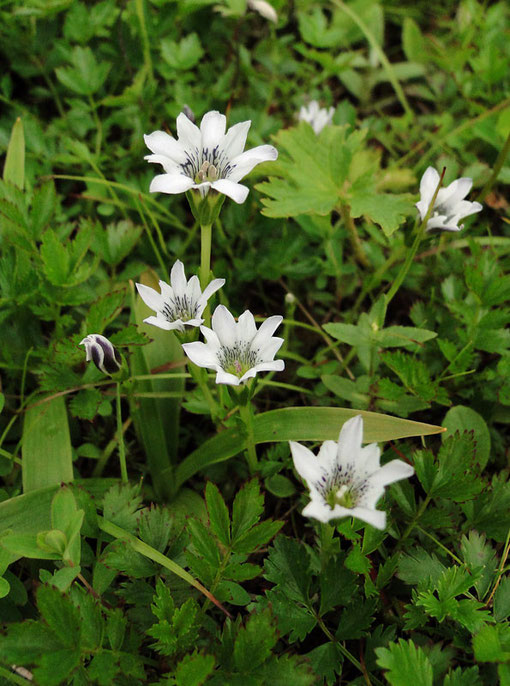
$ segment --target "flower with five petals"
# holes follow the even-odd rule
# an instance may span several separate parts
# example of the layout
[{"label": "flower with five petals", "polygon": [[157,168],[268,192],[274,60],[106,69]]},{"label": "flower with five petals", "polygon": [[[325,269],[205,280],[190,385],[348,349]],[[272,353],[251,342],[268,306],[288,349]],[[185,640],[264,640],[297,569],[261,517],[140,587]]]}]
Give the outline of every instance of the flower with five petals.
[{"label": "flower with five petals", "polygon": [[144,322],[166,330],[176,330],[180,332],[185,332],[185,325],[198,327],[205,321],[201,316],[211,295],[224,285],[226,279],[215,279],[209,283],[202,293],[198,277],[194,275],[187,281],[185,275],[184,264],[178,259],[172,267],[170,277],[171,285],[159,280],[160,293],[145,285],[136,283],[137,290],[147,306],[156,312],[156,316],[152,315],[146,318]]},{"label": "flower with five petals", "polygon": [[[471,202],[464,199],[471,189],[474,180],[468,177],[463,177],[453,181],[445,188],[440,188],[437,194],[430,217],[427,222],[426,231],[443,230],[453,232],[459,231],[464,227],[458,223],[463,218],[482,210],[482,205],[478,202]],[[426,217],[429,207],[440,180],[440,174],[432,167],[428,167],[422,177],[420,184],[420,201],[415,204],[423,221]]]},{"label": "flower with five petals", "polygon": [[283,343],[283,339],[272,335],[282,320],[282,316],[272,316],[265,320],[257,331],[254,318],[251,312],[247,310],[239,317],[237,322],[225,306],[219,304],[212,317],[212,329],[201,325],[201,330],[207,342],[195,342],[183,344],[184,352],[194,364],[217,371],[216,382],[237,386],[251,378],[261,371],[282,371],[284,367],[284,360],[274,360],[275,355]]},{"label": "flower with five petals", "polygon": [[203,198],[212,189],[229,197],[239,204],[245,201],[249,191],[247,187],[238,182],[258,164],[265,161],[276,160],[278,153],[272,145],[262,145],[243,152],[251,121],[240,122],[226,130],[226,117],[215,110],[204,114],[199,129],[183,112],[177,116],[177,139],[162,131],[156,131],[144,137],[145,143],[152,153],[144,158],[149,162],[161,164],[166,173],[155,176],[150,185],[150,192],[159,192],[175,194],[198,188]]},{"label": "flower with five petals", "polygon": [[380,467],[380,450],[376,443],[362,447],[363,425],[362,415],[358,415],[345,422],[340,432],[338,443],[329,439],[323,443],[317,456],[299,443],[291,441],[290,446],[295,468],[306,483],[310,491],[311,501],[303,510],[303,515],[311,517],[323,522],[348,516],[356,517],[380,529],[384,529],[386,522],[386,513],[376,509],[376,504],[384,492],[385,486],[399,480],[413,476],[414,468],[400,460],[393,460]]},{"label": "flower with five petals", "polygon": [[320,108],[319,104],[316,100],[312,100],[307,106],[301,106],[298,116],[298,119],[309,123],[317,135],[321,132],[324,127],[331,124],[335,109],[334,107],[326,108]]}]

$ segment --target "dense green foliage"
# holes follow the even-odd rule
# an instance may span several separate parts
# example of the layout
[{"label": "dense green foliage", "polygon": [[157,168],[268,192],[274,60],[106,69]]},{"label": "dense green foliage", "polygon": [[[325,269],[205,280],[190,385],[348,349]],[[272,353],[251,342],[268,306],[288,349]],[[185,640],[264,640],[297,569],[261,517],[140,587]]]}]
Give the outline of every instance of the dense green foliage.
[{"label": "dense green foliage", "polygon": [[[510,217],[505,191],[510,183],[510,46],[506,2],[433,2],[275,0],[276,25],[240,0],[30,0],[20,3],[0,2],[0,152],[7,154],[0,187],[0,614],[0,683],[41,685],[306,686],[310,685],[471,686],[510,685],[510,532],[509,438],[510,434]],[[247,308],[261,319],[282,313],[284,373],[262,374],[251,398],[219,384],[201,368],[190,373],[176,335],[142,323],[150,312],[135,292],[134,281],[154,286],[180,258],[190,277],[201,263],[200,227],[183,195],[148,194],[156,165],[147,165],[143,135],[159,129],[175,133],[175,119],[186,104],[199,120],[211,109],[226,113],[229,125],[251,119],[248,147],[274,143],[280,157],[257,167],[245,181],[251,192],[243,205],[226,198],[212,234],[212,272],[227,283],[214,297],[237,316]],[[384,442],[383,463],[399,457],[414,465],[415,477],[391,485],[379,505],[389,516],[383,532],[352,517],[326,525],[300,515],[309,495],[294,470],[287,440],[336,440],[342,423],[362,411],[367,441]],[[469,198],[484,204],[482,213],[466,218],[461,232],[420,233],[415,210],[420,180],[428,165],[445,172],[444,185],[466,175],[474,181]],[[129,370],[119,384],[86,362],[79,342],[89,333],[105,334],[125,357]],[[296,113],[313,98],[335,109],[333,123],[317,135]],[[400,288],[394,288],[409,255],[414,258]],[[120,479],[125,451],[129,481]]]}]

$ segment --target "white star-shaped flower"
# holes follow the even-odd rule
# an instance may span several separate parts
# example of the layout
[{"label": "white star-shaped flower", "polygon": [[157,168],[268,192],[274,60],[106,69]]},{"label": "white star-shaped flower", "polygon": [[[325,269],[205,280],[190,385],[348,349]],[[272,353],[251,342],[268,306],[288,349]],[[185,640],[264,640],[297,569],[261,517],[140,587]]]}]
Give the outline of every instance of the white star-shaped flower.
[{"label": "white star-shaped flower", "polygon": [[162,192],[172,194],[185,192],[191,189],[198,189],[203,197],[207,194],[210,188],[231,198],[239,204],[244,202],[250,189],[238,182],[260,162],[276,160],[278,155],[276,149],[270,145],[262,145],[243,152],[251,122],[250,120],[233,125],[226,133],[226,117],[215,110],[204,114],[199,128],[182,112],[177,118],[177,139],[162,131],[156,131],[144,137],[145,143],[152,153],[144,158],[152,163],[160,163],[166,172],[153,178],[150,187],[150,192]]},{"label": "white star-shaped flower", "polygon": [[335,109],[334,107],[327,108],[320,108],[319,104],[316,100],[312,100],[307,106],[301,106],[298,116],[298,119],[309,123],[317,135],[321,132],[324,127],[331,124]]},{"label": "white star-shaped flower", "polygon": [[[482,210],[482,205],[478,202],[471,202],[464,199],[471,189],[474,180],[468,177],[463,177],[453,181],[448,187],[439,189],[432,212],[427,224],[426,230],[442,230],[454,232],[462,230],[463,225],[457,225],[461,219]],[[432,167],[428,167],[422,177],[420,184],[420,200],[416,205],[422,220],[424,220],[440,179],[439,173]]]},{"label": "white star-shaped flower", "polygon": [[143,321],[166,330],[177,330],[181,332],[185,331],[185,325],[198,327],[205,321],[201,316],[211,295],[224,285],[226,279],[215,279],[209,283],[202,293],[198,277],[194,275],[187,281],[185,275],[184,264],[178,259],[172,267],[170,276],[171,286],[163,281],[159,281],[161,293],[145,285],[136,283],[137,289],[141,297],[148,307],[156,312],[156,316],[150,316]]},{"label": "white star-shaped flower", "polygon": [[347,516],[355,517],[364,521],[379,529],[384,529],[386,522],[386,513],[375,509],[376,504],[384,492],[384,486],[413,475],[414,469],[402,460],[394,460],[380,467],[380,450],[376,443],[362,447],[363,425],[362,415],[359,415],[345,422],[340,432],[338,443],[329,439],[323,443],[317,457],[307,448],[296,442],[290,442],[291,452],[296,470],[306,483],[310,491],[311,502],[304,508],[303,515],[311,517],[323,522]]},{"label": "white star-shaped flower", "polygon": [[196,365],[217,371],[216,382],[237,386],[262,371],[282,371],[284,367],[284,360],[274,360],[275,355],[283,343],[283,339],[272,335],[282,320],[282,316],[272,316],[265,320],[257,331],[254,318],[251,312],[247,310],[236,321],[226,307],[219,305],[212,316],[212,329],[201,325],[201,330],[208,343],[196,342],[183,344],[183,349],[191,361]]}]

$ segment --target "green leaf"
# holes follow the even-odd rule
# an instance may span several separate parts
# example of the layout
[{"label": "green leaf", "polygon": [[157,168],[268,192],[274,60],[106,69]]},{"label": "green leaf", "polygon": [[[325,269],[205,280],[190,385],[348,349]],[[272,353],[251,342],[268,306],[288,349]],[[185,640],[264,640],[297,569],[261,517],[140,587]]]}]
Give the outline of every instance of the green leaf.
[{"label": "green leaf", "polygon": [[260,491],[257,479],[252,479],[239,490],[234,500],[232,511],[232,542],[234,549],[236,543],[252,526],[258,522],[263,512],[264,498]]},{"label": "green leaf", "polygon": [[411,198],[407,195],[381,194],[369,194],[361,193],[351,199],[351,214],[353,218],[364,216],[370,219],[381,226],[386,236],[391,236],[406,220],[408,216],[413,215],[415,211]]},{"label": "green leaf", "polygon": [[477,665],[466,669],[462,669],[458,667],[454,670],[449,672],[445,677],[443,682],[443,686],[483,686],[481,679],[480,681],[479,671]]},{"label": "green leaf", "polygon": [[510,626],[505,623],[492,626],[486,624],[473,638],[473,648],[476,661],[483,662],[506,662],[510,661]]},{"label": "green leaf", "polygon": [[66,678],[78,665],[80,661],[80,654],[79,650],[73,649],[62,649],[53,652],[45,653],[41,658],[38,665],[33,672],[36,682],[42,686],[56,686],[63,683]]},{"label": "green leaf", "polygon": [[475,496],[483,490],[484,484],[479,475],[479,470],[476,461],[476,450],[474,441],[471,435],[467,433],[460,434],[456,433],[443,442],[438,455],[438,469],[429,496],[449,498],[457,502],[462,502]]},{"label": "green leaf", "polygon": [[210,527],[212,531],[221,543],[229,547],[231,538],[230,531],[230,522],[228,510],[218,488],[211,482],[207,482],[205,494]]},{"label": "green leaf", "polygon": [[428,588],[431,583],[435,587],[439,579],[446,569],[434,554],[429,553],[422,548],[415,548],[408,554],[402,554],[398,566],[398,577],[408,584],[416,585],[420,588]]},{"label": "green leaf", "polygon": [[370,561],[366,555],[364,555],[359,545],[355,544],[349,553],[345,561],[345,565],[349,570],[363,574],[368,574],[372,566]]},{"label": "green leaf", "polygon": [[41,623],[32,620],[28,620],[23,622],[9,624],[6,634],[3,635],[0,644],[0,657],[2,661],[10,664],[14,663],[23,664],[34,662],[46,653],[51,653],[63,647],[51,630]]},{"label": "green leaf", "polygon": [[90,308],[86,319],[85,330],[98,333],[102,333],[108,325],[118,316],[122,309],[126,294],[125,289],[121,288],[103,296],[92,304]]},{"label": "green leaf", "polygon": [[247,673],[251,673],[269,657],[272,649],[275,645],[277,641],[277,636],[275,626],[269,610],[266,610],[257,614],[252,614],[247,621],[245,627],[240,629],[235,641],[233,655],[234,663],[238,671]]},{"label": "green leaf", "polygon": [[106,627],[106,633],[111,649],[115,652],[120,650],[122,646],[127,626],[127,621],[121,609],[117,608],[108,613]]},{"label": "green leaf", "polygon": [[100,558],[101,563],[122,573],[135,578],[143,578],[150,577],[156,574],[158,570],[157,566],[151,561],[141,554],[132,550],[131,546],[125,541],[115,541],[107,545]]},{"label": "green leaf", "polygon": [[54,587],[47,585],[41,585],[37,591],[37,604],[42,616],[44,620],[54,633],[63,646],[67,648],[74,648],[79,645],[81,630],[81,626],[79,613],[76,607],[72,604],[71,600]]},{"label": "green leaf", "polygon": [[265,479],[264,484],[267,490],[272,494],[280,498],[292,497],[296,492],[295,486],[290,479],[280,474],[276,474]]},{"label": "green leaf", "polygon": [[67,284],[70,277],[70,257],[68,249],[52,229],[48,229],[44,234],[40,250],[43,265],[44,273],[50,283],[56,286],[63,286]]},{"label": "green leaf", "polygon": [[485,421],[476,411],[466,406],[458,405],[450,409],[447,413],[443,421],[442,426],[448,430],[448,434],[443,434],[442,439],[444,440],[457,431],[461,433],[465,431],[472,432],[476,443],[476,459],[480,466],[480,469],[484,469],[489,459],[491,450],[491,440],[489,430]]},{"label": "green leaf", "polygon": [[307,605],[309,601],[309,595],[310,577],[309,573],[310,559],[305,546],[294,539],[281,535],[275,540],[264,565],[265,578],[275,584],[291,600],[297,601]]},{"label": "green leaf", "polygon": [[105,519],[130,532],[137,531],[139,511],[142,502],[142,498],[140,494],[140,489],[138,485],[132,486],[128,484],[114,484],[107,492],[104,496],[103,505],[103,512]]},{"label": "green leaf", "polygon": [[10,183],[23,190],[24,186],[25,166],[25,144],[23,124],[21,118],[18,117],[12,129],[5,160],[3,172],[3,180]]},{"label": "green leaf", "polygon": [[343,657],[336,643],[330,642],[321,645],[315,648],[310,652],[305,655],[310,661],[314,673],[318,676],[326,680],[327,685],[332,685],[338,683],[337,677],[341,675],[342,669]]},{"label": "green leaf", "polygon": [[47,181],[35,190],[32,201],[30,214],[31,232],[34,239],[39,240],[42,233],[49,223],[54,213],[57,202],[55,188],[53,181]]},{"label": "green leaf", "polygon": [[[364,443],[380,442],[419,435],[429,435],[442,432],[441,427],[415,422],[377,413],[340,408],[322,407],[296,407],[274,410],[256,415],[254,419],[254,437],[256,443],[279,441],[314,441],[337,440],[341,428],[344,422],[356,415],[362,415],[364,422]],[[179,464],[176,469],[176,481],[179,486],[200,470],[209,465],[227,460],[242,451],[245,446],[245,438],[239,428],[224,431],[205,442],[196,450]]]},{"label": "green leaf", "polygon": [[510,615],[510,576],[502,576],[494,595],[494,617],[497,623],[507,619]]},{"label": "green leaf", "polygon": [[195,649],[192,654],[185,656],[177,665],[175,671],[175,676],[176,686],[202,686],[213,672],[215,665],[215,656],[198,653]]},{"label": "green leaf", "polygon": [[178,43],[165,37],[160,43],[161,55],[164,61],[173,69],[187,71],[193,68],[200,60],[204,53],[199,39],[196,33],[191,33],[187,35]]},{"label": "green leaf", "polygon": [[464,562],[469,570],[474,576],[478,576],[474,584],[478,594],[478,598],[482,600],[487,592],[492,582],[493,576],[497,566],[496,554],[492,546],[486,541],[486,537],[475,531],[470,531],[468,537],[463,536],[461,542],[461,551]]},{"label": "green leaf", "polygon": [[424,38],[420,29],[416,22],[411,18],[407,16],[404,19],[402,35],[402,42],[404,51],[407,58],[410,62],[424,63],[430,61],[430,53],[425,43]]},{"label": "green leaf", "polygon": [[267,544],[278,532],[285,523],[281,521],[276,521],[266,520],[254,526],[254,527],[242,536],[238,538],[234,548],[236,552],[249,554],[251,553],[261,546]]},{"label": "green leaf", "polygon": [[160,552],[164,553],[168,545],[172,533],[173,519],[168,509],[163,507],[151,507],[141,511],[138,521],[140,539]]},{"label": "green leaf", "polygon": [[423,686],[432,686],[433,682],[433,672],[431,663],[421,648],[417,648],[413,642],[400,639],[398,643],[391,643],[389,648],[376,648],[377,660],[378,665],[387,670],[385,677],[392,686],[408,686],[413,683]]},{"label": "green leaf", "polygon": [[67,413],[64,398],[59,396],[33,405],[27,409],[23,425],[22,448],[22,463],[23,489],[25,493],[63,482],[72,482],[73,476],[72,451]]}]

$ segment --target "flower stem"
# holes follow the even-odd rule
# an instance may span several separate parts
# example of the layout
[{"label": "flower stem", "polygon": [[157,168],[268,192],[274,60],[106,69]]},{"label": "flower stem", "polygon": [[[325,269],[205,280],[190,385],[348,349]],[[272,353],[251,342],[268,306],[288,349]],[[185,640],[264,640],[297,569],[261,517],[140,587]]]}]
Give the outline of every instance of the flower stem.
[{"label": "flower stem", "polygon": [[123,483],[127,483],[128,479],[126,461],[125,445],[124,443],[121,410],[120,383],[116,383],[116,408],[117,428],[118,442],[119,458],[121,474],[121,479]]},{"label": "flower stem", "polygon": [[209,408],[212,420],[215,422],[218,415],[218,406],[216,400],[215,400],[207,383],[207,372],[203,369],[188,361],[188,368],[191,376],[202,392]]},{"label": "flower stem", "polygon": [[346,205],[340,205],[340,212],[348,231],[351,244],[356,258],[363,267],[369,267],[369,263],[364,251],[354,222],[350,212],[350,208]]},{"label": "flower stem", "polygon": [[239,405],[239,414],[245,426],[246,430],[247,456],[248,464],[250,473],[253,474],[257,471],[258,465],[258,461],[256,451],[253,424],[253,410],[249,399],[247,402]]},{"label": "flower stem", "polygon": [[429,219],[432,213],[437,196],[442,184],[446,169],[444,167],[438,184],[428,208],[427,213],[421,223],[417,226],[415,238],[397,277],[389,291],[385,296],[386,306],[387,307],[401,286],[407,274],[417,252],[419,246],[423,238],[427,225]]},{"label": "flower stem", "polygon": [[201,225],[201,257],[200,278],[200,282],[202,290],[203,291],[207,285],[209,280],[210,270],[211,246],[212,230],[212,224]]}]

